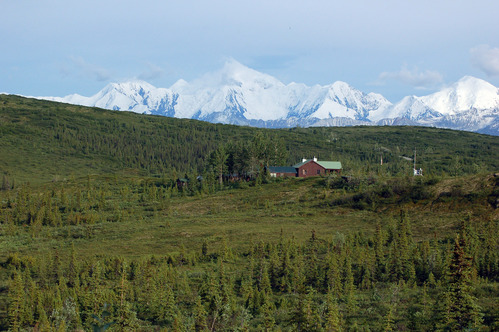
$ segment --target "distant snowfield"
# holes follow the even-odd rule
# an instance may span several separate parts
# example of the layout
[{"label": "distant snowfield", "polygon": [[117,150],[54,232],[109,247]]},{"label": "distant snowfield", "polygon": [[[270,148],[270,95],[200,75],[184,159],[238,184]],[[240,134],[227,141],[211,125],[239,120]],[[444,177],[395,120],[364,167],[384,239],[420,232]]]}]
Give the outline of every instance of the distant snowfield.
[{"label": "distant snowfield", "polygon": [[169,88],[157,88],[146,82],[137,80],[110,84],[93,96],[87,97],[75,94],[64,97],[36,97],[42,99],[73,104],[172,117],[197,119],[212,122],[275,128],[280,127],[307,126],[395,125],[421,125],[480,132],[499,136],[499,89],[486,81],[469,76],[465,76],[457,82],[435,93],[423,97],[407,96],[394,105],[380,94],[362,92],[343,82],[338,81],[326,86],[316,85],[312,86],[296,83],[284,84],[272,76],[253,70],[231,59],[220,71],[207,74],[191,82],[180,80]]}]

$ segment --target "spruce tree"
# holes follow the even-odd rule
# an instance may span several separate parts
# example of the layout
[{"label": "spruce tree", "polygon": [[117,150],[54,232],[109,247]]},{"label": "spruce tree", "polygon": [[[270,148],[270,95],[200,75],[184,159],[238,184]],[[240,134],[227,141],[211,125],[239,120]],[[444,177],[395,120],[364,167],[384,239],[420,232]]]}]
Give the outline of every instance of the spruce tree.
[{"label": "spruce tree", "polygon": [[35,311],[36,321],[36,325],[37,325],[39,330],[44,332],[46,331],[50,331],[50,325],[42,300],[42,295],[40,291],[36,291],[36,306]]},{"label": "spruce tree", "polygon": [[253,286],[253,282],[252,278],[246,275],[242,277],[240,291],[240,295],[242,298],[245,307],[249,309],[251,302],[254,292]]},{"label": "spruce tree", "polygon": [[354,291],[355,291],[354,277],[352,269],[351,259],[348,255],[345,260],[344,269],[343,295],[347,304],[347,307],[351,310],[355,309],[356,304]]},{"label": "spruce tree", "polygon": [[336,298],[339,298],[342,294],[342,290],[341,271],[338,260],[339,258],[335,252],[332,251],[327,254],[326,261],[327,266],[326,270],[327,288],[333,293]]},{"label": "spruce tree", "polygon": [[410,249],[412,242],[410,222],[403,211],[401,211],[400,218],[394,240],[392,243],[390,265],[390,272],[392,281],[402,280],[406,281],[415,279],[415,271],[413,262],[411,258]]},{"label": "spruce tree", "polygon": [[304,292],[305,289],[306,273],[304,270],[304,266],[303,257],[301,253],[297,253],[297,254],[294,260],[294,264],[292,266],[293,273],[292,271],[291,288],[294,293],[300,293]]},{"label": "spruce tree", "polygon": [[316,292],[312,287],[307,287],[307,292],[304,296],[304,298],[301,302],[300,308],[302,316],[302,329],[305,331],[319,331],[322,329],[321,324],[321,317],[318,312],[314,299]]},{"label": "spruce tree", "polygon": [[[313,245],[306,257],[306,261],[305,268],[307,272],[306,275],[306,284],[314,287],[318,287],[320,285],[320,281],[319,260],[317,256],[316,248]],[[313,237],[315,237],[315,232],[313,232]]]},{"label": "spruce tree", "polygon": [[282,292],[288,292],[291,284],[291,277],[292,273],[290,255],[287,246],[283,246],[283,251],[281,255],[281,261],[278,284],[279,282],[279,290]]},{"label": "spruce tree", "polygon": [[19,331],[24,324],[23,319],[25,309],[24,290],[22,277],[20,271],[16,270],[12,279],[9,291],[10,304],[8,313],[9,315],[10,326],[11,330],[15,332]]},{"label": "spruce tree", "polygon": [[56,249],[54,253],[52,265],[52,282],[55,284],[59,284],[61,278],[63,274],[62,271],[62,267],[60,255],[58,250]]},{"label": "spruce tree", "polygon": [[262,259],[262,265],[260,278],[259,285],[260,291],[264,292],[269,295],[272,294],[271,284],[268,270],[266,261]]},{"label": "spruce tree", "polygon": [[447,285],[446,289],[442,295],[439,322],[438,320],[437,327],[446,330],[457,331],[469,329],[476,329],[480,327],[482,323],[482,315],[476,299],[473,295],[472,276],[472,258],[466,254],[467,239],[464,232],[456,237],[453,251],[451,261],[448,268]]},{"label": "spruce tree", "polygon": [[76,256],[74,245],[73,241],[71,244],[71,248],[70,259],[67,276],[68,280],[68,286],[70,287],[74,287],[79,286],[80,280],[79,282],[78,262]]},{"label": "spruce tree", "polygon": [[175,316],[172,325],[172,332],[183,332],[185,331],[185,327],[184,327],[182,314],[179,311]]},{"label": "spruce tree", "polygon": [[393,331],[394,326],[393,312],[394,306],[392,305],[390,305],[386,317],[385,315],[384,324],[383,330],[386,332]]},{"label": "spruce tree", "polygon": [[138,328],[139,326],[135,311],[132,310],[132,304],[128,301],[129,287],[129,283],[127,279],[127,272],[126,274],[127,265],[124,259],[121,263],[120,272],[120,280],[119,285],[117,291],[118,291],[119,299],[116,322],[117,329],[120,331],[132,331]]},{"label": "spruce tree", "polygon": [[12,188],[10,184],[9,180],[6,175],[3,175],[2,180],[2,184],[0,188],[0,190],[10,190]]},{"label": "spruce tree", "polygon": [[326,301],[327,311],[325,319],[325,332],[338,332],[342,330],[341,325],[341,318],[338,306],[338,302],[336,298],[332,289],[329,289],[327,294]]},{"label": "spruce tree", "polygon": [[206,239],[205,239],[202,244],[201,255],[203,260],[205,260],[207,258],[208,252],[208,245]]},{"label": "spruce tree", "polygon": [[262,313],[264,321],[264,331],[273,331],[273,330],[275,326],[275,317],[274,319],[275,313],[275,307],[271,301],[267,298],[262,308]]},{"label": "spruce tree", "polygon": [[209,163],[212,167],[214,171],[214,172],[218,178],[219,185],[222,186],[223,184],[223,175],[225,171],[226,173],[227,167],[226,163],[229,155],[227,154],[226,147],[224,146],[220,146],[210,154],[209,159]]},{"label": "spruce tree", "polygon": [[195,325],[195,331],[198,332],[203,332],[208,330],[206,319],[207,315],[207,313],[202,303],[201,297],[198,296],[193,310]]}]

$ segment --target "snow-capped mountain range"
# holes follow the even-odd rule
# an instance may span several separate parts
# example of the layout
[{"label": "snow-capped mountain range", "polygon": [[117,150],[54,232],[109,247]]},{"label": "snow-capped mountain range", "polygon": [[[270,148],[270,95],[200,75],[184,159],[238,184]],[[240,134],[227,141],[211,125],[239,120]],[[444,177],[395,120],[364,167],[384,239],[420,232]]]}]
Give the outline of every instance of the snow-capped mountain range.
[{"label": "snow-capped mountain range", "polygon": [[75,94],[64,97],[38,97],[43,99],[88,106],[181,118],[192,118],[211,122],[274,128],[300,126],[396,125],[421,125],[480,132],[499,136],[499,89],[483,80],[468,76],[449,86],[435,93],[423,97],[409,96],[394,104],[379,94],[362,92],[343,82],[338,81],[332,84],[323,86],[308,86],[296,83],[284,84],[272,76],[251,69],[231,59],[220,71],[208,74],[190,83],[180,79],[171,88],[157,88],[144,81],[132,81],[110,84],[93,96],[87,97]]}]

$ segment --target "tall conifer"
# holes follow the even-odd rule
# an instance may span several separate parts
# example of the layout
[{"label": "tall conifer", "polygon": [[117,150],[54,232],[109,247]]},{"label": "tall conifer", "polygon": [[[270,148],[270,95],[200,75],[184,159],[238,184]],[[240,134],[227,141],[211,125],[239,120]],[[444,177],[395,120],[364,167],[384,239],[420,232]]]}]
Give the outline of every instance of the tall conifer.
[{"label": "tall conifer", "polygon": [[325,319],[325,332],[339,332],[342,330],[341,325],[341,317],[338,306],[338,302],[333,291],[330,288],[326,296],[326,301],[327,311]]},{"label": "tall conifer", "polygon": [[465,234],[464,232],[456,237],[451,260],[449,266],[447,279],[448,283],[446,289],[442,295],[443,300],[441,300],[440,315],[437,327],[447,330],[456,331],[468,329],[476,329],[480,327],[482,323],[482,315],[476,299],[473,294],[472,277],[472,258],[466,254],[466,247],[467,243]]}]

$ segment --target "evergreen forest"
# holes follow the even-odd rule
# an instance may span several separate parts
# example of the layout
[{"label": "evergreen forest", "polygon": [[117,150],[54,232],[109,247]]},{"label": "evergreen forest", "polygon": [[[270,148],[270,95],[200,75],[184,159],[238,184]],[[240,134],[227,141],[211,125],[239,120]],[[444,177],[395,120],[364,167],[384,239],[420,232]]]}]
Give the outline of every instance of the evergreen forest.
[{"label": "evergreen forest", "polygon": [[[0,330],[23,331],[499,331],[499,137],[424,127],[369,127],[261,129],[104,110],[0,94]],[[342,173],[306,178],[271,178],[265,166],[289,166],[311,157],[342,162]],[[423,176],[413,176],[414,163],[423,170]]]}]

